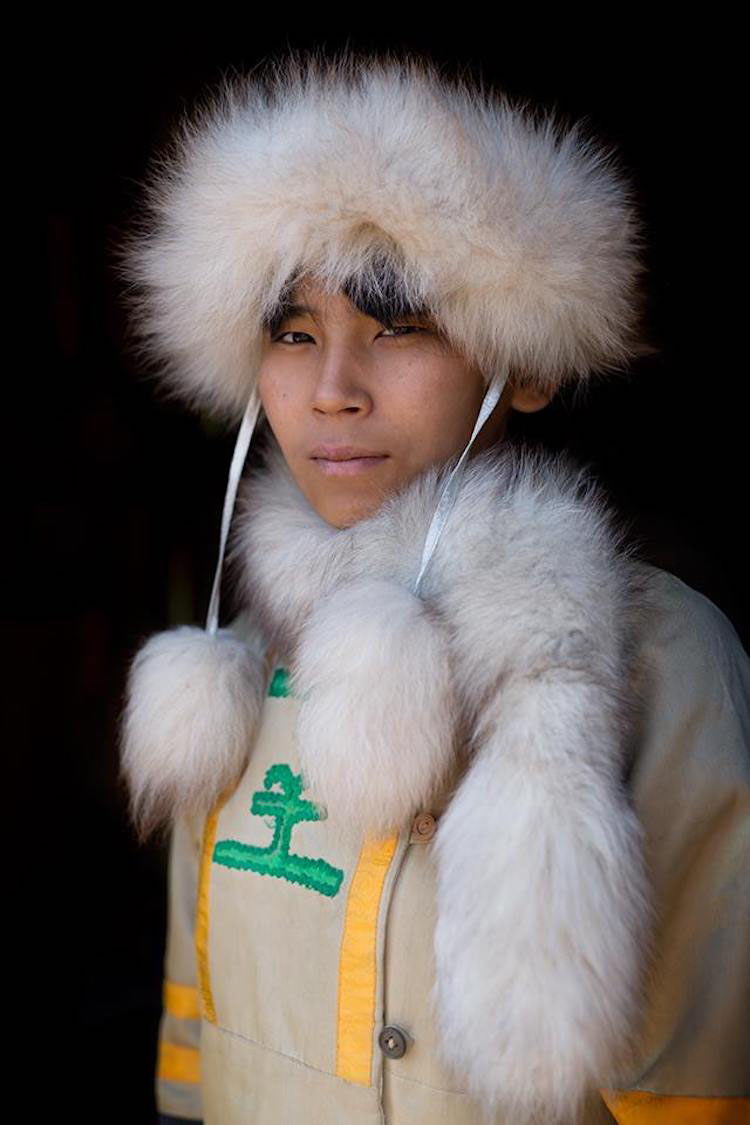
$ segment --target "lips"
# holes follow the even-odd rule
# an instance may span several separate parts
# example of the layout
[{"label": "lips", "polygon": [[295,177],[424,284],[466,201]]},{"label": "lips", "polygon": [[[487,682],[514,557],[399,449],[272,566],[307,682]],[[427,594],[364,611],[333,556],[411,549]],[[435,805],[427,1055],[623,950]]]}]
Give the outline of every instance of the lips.
[{"label": "lips", "polygon": [[343,461],[356,459],[377,458],[383,458],[389,455],[381,452],[360,447],[339,445],[328,445],[322,444],[315,447],[310,454],[311,459],[322,459],[328,461]]},{"label": "lips", "polygon": [[353,446],[343,446],[319,445],[311,453],[311,458],[322,472],[328,476],[352,476],[372,469],[385,462],[389,455]]}]

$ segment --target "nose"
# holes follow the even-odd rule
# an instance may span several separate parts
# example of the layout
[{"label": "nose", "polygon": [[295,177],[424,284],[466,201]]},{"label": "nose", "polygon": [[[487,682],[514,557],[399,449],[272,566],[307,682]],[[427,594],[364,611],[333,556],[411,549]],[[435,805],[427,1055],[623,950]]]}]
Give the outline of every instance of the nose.
[{"label": "nose", "polygon": [[372,400],[366,385],[365,371],[350,349],[338,348],[331,350],[322,356],[313,393],[312,406],[314,411],[324,414],[335,414],[343,411],[362,413],[368,412],[372,406]]}]

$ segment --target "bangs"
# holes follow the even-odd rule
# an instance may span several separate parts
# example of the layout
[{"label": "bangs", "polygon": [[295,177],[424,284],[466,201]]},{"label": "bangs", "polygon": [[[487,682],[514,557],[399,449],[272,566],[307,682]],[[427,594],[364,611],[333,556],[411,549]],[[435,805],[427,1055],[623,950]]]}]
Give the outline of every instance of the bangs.
[{"label": "bangs", "polygon": [[317,281],[325,291],[330,293],[341,292],[359,312],[390,328],[400,319],[434,319],[434,315],[427,302],[415,295],[403,273],[390,258],[382,256],[368,262],[342,279],[338,285],[333,285],[312,273],[296,269],[285,284],[277,302],[263,317],[263,328],[272,335],[277,332],[286,318],[293,314],[297,307],[298,297],[297,290],[305,280]]}]

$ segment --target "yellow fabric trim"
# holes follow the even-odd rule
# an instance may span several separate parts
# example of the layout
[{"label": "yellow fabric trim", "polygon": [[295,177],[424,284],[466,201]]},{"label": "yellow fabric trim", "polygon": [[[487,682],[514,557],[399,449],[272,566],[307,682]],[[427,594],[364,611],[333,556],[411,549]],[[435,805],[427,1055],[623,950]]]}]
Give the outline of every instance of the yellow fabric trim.
[{"label": "yellow fabric trim", "polygon": [[377,923],[381,896],[385,878],[398,841],[398,833],[379,840],[364,840],[350,887],[340,950],[336,1054],[336,1075],[349,1081],[370,1086],[377,972],[376,955]]},{"label": "yellow fabric trim", "polygon": [[165,1009],[172,1015],[180,1019],[196,1019],[200,1018],[198,991],[196,987],[182,984],[166,979],[163,988],[163,1001]]},{"label": "yellow fabric trim", "polygon": [[[210,874],[219,814],[231,794],[231,790],[227,790],[222,796],[214,809],[207,818],[204,827],[200,869],[195,931],[195,941],[199,983],[198,994],[200,998],[201,1015],[210,1022],[217,1023],[211,987],[208,951],[208,943],[210,904]],[[275,654],[275,650],[269,649],[266,654],[266,674],[272,669]]]},{"label": "yellow fabric trim", "polygon": [[157,1074],[158,1079],[169,1081],[187,1082],[196,1084],[200,1083],[200,1057],[199,1050],[195,1048],[180,1046],[167,1042],[159,1042]]},{"label": "yellow fabric trim", "polygon": [[217,1023],[210,982],[210,973],[208,955],[208,941],[210,901],[210,874],[218,817],[225,798],[222,798],[205,821],[199,879],[199,885],[195,934],[200,997],[203,1018],[215,1024]]},{"label": "yellow fabric trim", "polygon": [[619,1125],[747,1125],[750,1120],[750,1099],[742,1097],[713,1097],[665,1096],[643,1091],[620,1091],[601,1088],[600,1093],[605,1103]]}]

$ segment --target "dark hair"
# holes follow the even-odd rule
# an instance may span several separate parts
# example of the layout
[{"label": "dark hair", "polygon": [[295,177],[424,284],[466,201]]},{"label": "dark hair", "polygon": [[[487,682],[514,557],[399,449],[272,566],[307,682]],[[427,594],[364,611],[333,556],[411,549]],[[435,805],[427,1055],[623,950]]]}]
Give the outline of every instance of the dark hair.
[{"label": "dark hair", "polygon": [[[340,290],[361,313],[371,317],[387,327],[392,327],[397,320],[405,317],[424,318],[431,317],[431,311],[425,303],[415,301],[409,295],[409,288],[397,266],[390,257],[382,256],[368,261],[358,272],[349,275],[341,284]],[[263,318],[263,328],[274,335],[295,304],[293,297],[297,286],[307,277],[295,269],[286,283],[276,304]]]}]

